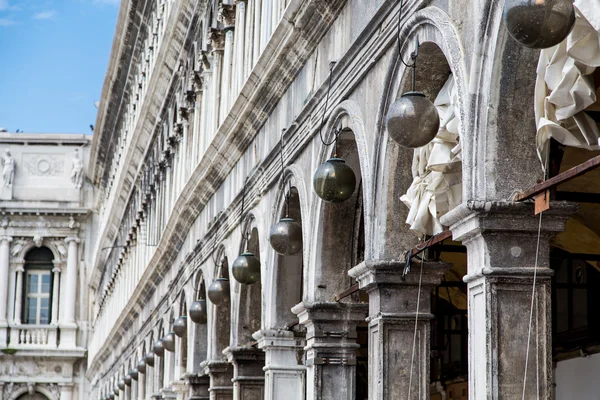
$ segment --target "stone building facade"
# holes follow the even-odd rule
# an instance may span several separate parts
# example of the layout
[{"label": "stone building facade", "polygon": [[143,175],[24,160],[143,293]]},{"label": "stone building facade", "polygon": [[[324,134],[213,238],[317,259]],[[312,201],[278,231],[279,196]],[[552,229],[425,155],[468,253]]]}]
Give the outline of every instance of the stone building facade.
[{"label": "stone building facade", "polygon": [[[576,203],[555,201],[542,218],[534,215],[532,203],[513,201],[514,194],[532,186],[544,176],[536,149],[534,97],[539,51],[525,48],[509,38],[502,21],[503,1],[378,0],[123,0],[91,147],[88,176],[96,189],[97,236],[88,270],[90,336],[87,349],[87,375],[92,399],[387,399],[546,399],[579,383],[596,390],[594,379],[565,375],[561,362],[597,362],[592,288],[599,258],[595,202],[578,210]],[[431,145],[417,151],[397,145],[389,136],[384,121],[392,103],[411,87],[412,68],[407,67],[419,41],[414,86],[433,101],[441,117],[440,132]],[[351,195],[345,202],[327,203],[316,196],[312,183],[314,171],[330,157],[343,158],[357,179]],[[271,227],[288,214],[302,226],[302,253],[284,256],[274,252],[268,239]],[[247,249],[260,260],[260,280],[243,285],[235,279],[236,258]],[[453,238],[412,259],[411,272],[404,273],[408,253],[423,237],[448,229]],[[556,172],[582,161],[584,154],[565,150],[564,156],[550,155]],[[178,336],[170,334],[192,308],[206,305],[206,321],[188,322]],[[227,290],[218,305],[206,297],[216,282]],[[569,193],[593,192],[594,175],[578,183]]]},{"label": "stone building facade", "polygon": [[92,229],[93,215],[91,211],[94,195],[91,185],[85,179],[85,166],[88,160],[91,140],[91,136],[71,134],[0,133],[0,144],[2,151],[2,181],[0,191],[0,352],[0,392],[2,399],[45,398],[52,400],[68,400],[82,398],[90,389],[85,376],[86,366],[85,357],[89,332],[89,296],[86,271],[95,237]]}]

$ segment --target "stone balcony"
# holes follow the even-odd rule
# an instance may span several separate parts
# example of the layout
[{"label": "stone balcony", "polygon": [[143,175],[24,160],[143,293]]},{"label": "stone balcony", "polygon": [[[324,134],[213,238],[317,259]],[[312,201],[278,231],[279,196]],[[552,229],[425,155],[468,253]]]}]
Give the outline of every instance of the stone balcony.
[{"label": "stone balcony", "polygon": [[19,325],[11,327],[10,331],[8,347],[11,348],[39,348],[50,349],[58,347],[58,327],[55,325]]}]

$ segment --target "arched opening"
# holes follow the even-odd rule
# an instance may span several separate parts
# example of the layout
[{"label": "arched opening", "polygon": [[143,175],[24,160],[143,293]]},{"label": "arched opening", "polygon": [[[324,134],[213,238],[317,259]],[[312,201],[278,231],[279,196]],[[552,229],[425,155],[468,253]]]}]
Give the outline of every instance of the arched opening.
[{"label": "arched opening", "polygon": [[[178,376],[179,378],[183,377],[186,373],[187,365],[188,350],[187,335],[187,331],[185,336],[182,339],[176,336],[176,340],[178,345],[176,350],[177,358],[177,363],[179,371]],[[187,320],[187,306],[186,302],[185,291],[182,291],[180,298],[180,305],[179,316],[186,316]],[[187,321],[188,324],[191,321]]]},{"label": "arched opening", "polygon": [[[200,324],[192,322],[189,317],[187,322],[192,324],[191,334],[189,339],[191,344],[193,357],[191,369],[195,374],[199,372],[200,363],[207,360],[208,342],[208,331],[206,322]],[[195,290],[195,301],[205,301],[205,311],[207,306],[206,293],[206,287],[202,272],[199,272],[197,276],[194,288]]]},{"label": "arched opening", "polygon": [[[212,309],[213,323],[215,327],[215,345],[212,354],[215,359],[223,359],[224,357],[222,352],[230,343],[231,306],[230,295],[224,303],[224,304],[218,306],[212,305]],[[221,249],[220,261],[218,263],[215,273],[215,277],[226,277],[230,280],[228,259],[224,254],[224,250]]]},{"label": "arched opening", "polygon": [[27,324],[38,325],[45,325],[50,323],[52,316],[55,316],[57,310],[52,311],[52,306],[57,307],[57,302],[53,295],[55,282],[53,268],[53,254],[51,250],[46,247],[34,248],[25,255],[25,275],[23,297],[22,301],[24,305],[22,312],[22,321]]},{"label": "arched opening", "polygon": [[[290,310],[296,305],[302,302],[303,298],[304,277],[303,260],[303,250],[294,255],[286,255],[276,254],[275,267],[273,272],[275,275],[275,289],[273,302],[274,310],[274,315],[273,328],[280,329],[300,329],[297,323],[298,317]],[[291,187],[289,193],[288,205],[284,205],[279,214],[279,218],[290,217],[302,226],[302,219],[299,194],[296,187]]]},{"label": "arched opening", "polygon": [[26,393],[18,397],[17,400],[48,400],[48,398],[44,395],[43,394],[38,392],[33,392],[35,393]]},{"label": "arched opening", "polygon": [[[316,277],[316,301],[356,304],[368,302],[368,297],[363,290],[352,290],[353,280],[348,274],[349,270],[364,261],[365,253],[365,227],[363,182],[357,142],[352,126],[353,122],[349,114],[342,114],[334,125],[340,129],[334,152],[340,158],[352,169],[356,178],[356,186],[352,195],[342,203],[329,203],[322,201],[320,207],[317,250],[318,255]],[[354,396],[356,400],[366,399],[368,395],[368,325],[366,321],[351,322],[356,325],[356,363],[354,381]]]},{"label": "arched opening", "polygon": [[[238,345],[243,346],[247,346],[254,341],[252,334],[260,330],[261,328],[262,302],[262,289],[261,278],[258,281],[250,285],[240,284],[240,295],[238,312],[237,339]],[[242,252],[246,250],[252,253],[260,260],[259,234],[257,228],[252,228],[247,241],[246,249],[241,248]]]}]

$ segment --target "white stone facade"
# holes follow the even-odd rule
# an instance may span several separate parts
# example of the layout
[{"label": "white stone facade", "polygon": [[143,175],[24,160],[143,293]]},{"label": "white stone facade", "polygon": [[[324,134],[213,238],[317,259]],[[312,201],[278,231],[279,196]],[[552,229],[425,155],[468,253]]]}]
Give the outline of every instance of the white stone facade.
[{"label": "white stone facade", "polygon": [[[24,170],[43,183],[53,170],[71,186],[55,193],[94,209],[93,224],[54,233],[37,217],[31,228],[66,266],[62,296],[85,299],[73,310],[59,311],[60,347],[66,330],[68,347],[87,346],[87,359],[79,365],[90,387],[76,382],[70,395],[100,400],[189,399],[349,400],[372,399],[486,399],[551,398],[553,389],[550,246],[576,253],[571,244],[551,241],[578,207],[567,203],[553,205],[540,229],[531,204],[511,202],[513,193],[533,185],[543,176],[536,153],[533,96],[538,53],[511,41],[502,24],[502,2],[405,1],[399,30],[400,1],[368,0],[123,0],[89,155],[87,174],[95,190],[93,202],[80,198],[78,161],[62,166],[50,156],[44,164],[36,154],[15,153],[14,183],[0,193],[8,201],[31,192],[19,183]],[[405,255],[418,241],[405,222],[410,209],[400,200],[413,183],[413,151],[399,146],[388,137],[384,120],[391,103],[410,87],[410,71],[398,59],[409,60],[418,36],[420,45],[415,87],[433,100],[453,74],[452,104],[458,125],[459,162],[453,163],[455,183],[462,182],[462,203],[433,217],[460,242],[431,254],[403,278]],[[344,158],[358,180],[351,198],[340,204],[325,203],[313,192],[312,177],[318,166],[334,155]],[[270,228],[287,214],[302,224],[302,253],[283,257],[272,250],[268,239]],[[207,321],[196,325],[188,316],[186,336],[174,338],[174,349],[152,355],[155,342],[169,335],[177,318],[186,314],[198,299],[207,302]],[[237,283],[232,272],[234,260],[247,249],[261,261],[260,279],[250,286]],[[218,278],[229,278],[229,298],[217,307],[207,297],[207,289]],[[7,239],[0,243],[0,258],[10,256],[17,241],[8,221]],[[87,260],[84,285],[70,267],[83,259]],[[19,263],[8,262],[9,276],[19,278]],[[530,332],[536,343],[527,354],[526,339]],[[538,289],[532,310],[531,294],[534,278]],[[48,237],[59,237],[64,251]],[[143,359],[146,372],[134,371]],[[90,336],[80,327],[89,320]],[[323,145],[337,136],[337,145]]]},{"label": "white stone facade", "polygon": [[66,400],[82,398],[89,390],[85,374],[85,355],[89,332],[89,319],[87,281],[87,266],[91,259],[91,246],[95,241],[92,208],[94,193],[89,182],[85,181],[85,168],[80,168],[88,161],[91,136],[70,134],[49,134],[1,133],[0,140],[4,155],[4,166],[10,163],[11,171],[4,170],[2,192],[0,224],[0,338],[0,391],[3,399],[16,399],[27,393],[37,393],[51,400]]}]

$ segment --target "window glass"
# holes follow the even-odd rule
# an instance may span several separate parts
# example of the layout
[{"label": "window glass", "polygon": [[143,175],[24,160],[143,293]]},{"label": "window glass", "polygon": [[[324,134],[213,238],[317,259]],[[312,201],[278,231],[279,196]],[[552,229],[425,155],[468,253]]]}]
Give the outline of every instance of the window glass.
[{"label": "window glass", "polygon": [[27,286],[26,295],[25,320],[27,324],[48,324],[50,321],[50,300],[51,278],[51,272],[47,270],[28,270],[26,273],[26,278]]},{"label": "window glass", "polygon": [[41,292],[44,293],[49,293],[50,291],[50,274],[46,274],[42,275],[42,285]]},{"label": "window glass", "polygon": [[28,276],[28,293],[36,293],[38,289],[38,275],[36,274],[31,274],[31,272]]}]

